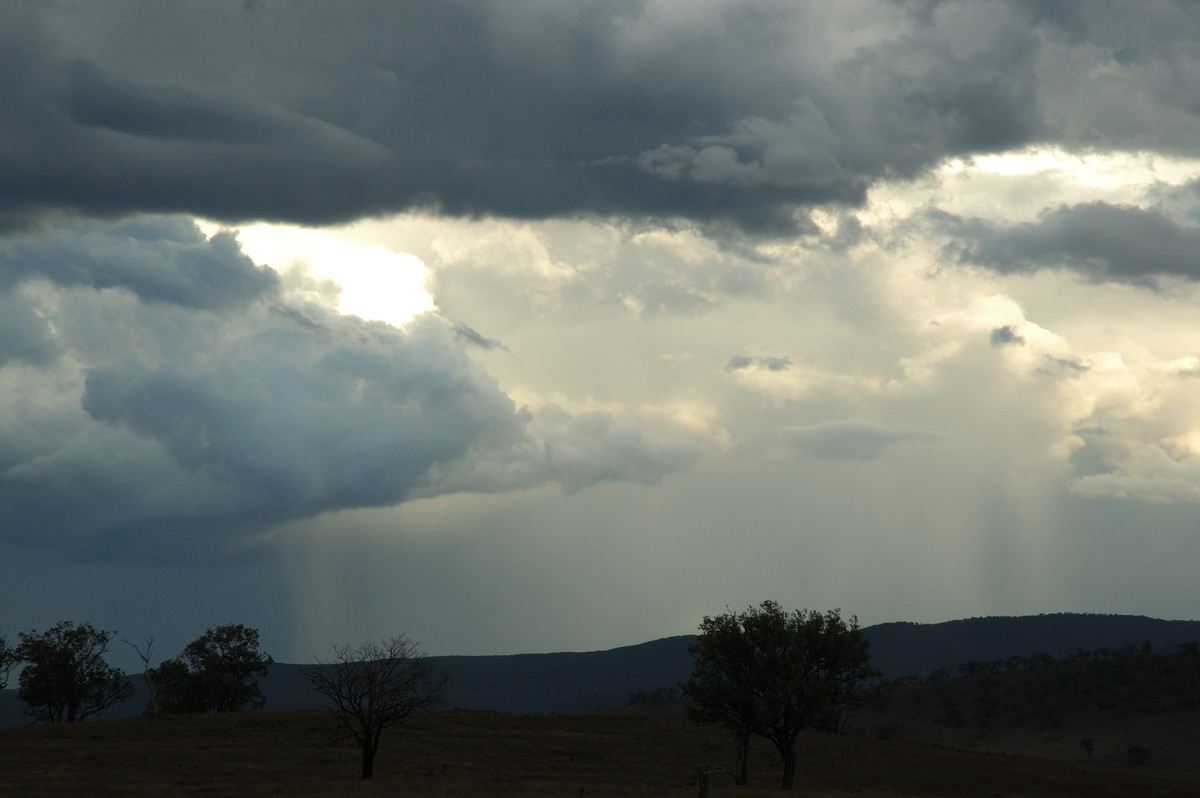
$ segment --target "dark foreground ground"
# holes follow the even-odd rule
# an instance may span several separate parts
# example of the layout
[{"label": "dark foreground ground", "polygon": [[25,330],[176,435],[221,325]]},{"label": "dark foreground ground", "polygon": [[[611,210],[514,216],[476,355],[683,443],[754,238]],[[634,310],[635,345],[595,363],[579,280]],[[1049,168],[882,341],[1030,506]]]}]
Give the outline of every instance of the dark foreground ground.
[{"label": "dark foreground ground", "polygon": [[[373,781],[357,781],[358,754],[348,743],[336,741],[327,715],[320,711],[272,712],[161,718],[140,718],[0,731],[0,796],[252,796],[275,795],[334,796],[696,796],[694,763],[729,764],[729,749],[720,731],[701,730],[680,719],[622,712],[581,715],[524,715],[483,711],[449,710],[423,715],[407,728],[386,731]],[[808,796],[1094,796],[1200,796],[1200,779],[1145,770],[991,753],[899,740],[804,735],[796,793]],[[735,787],[725,778],[716,794],[747,797],[777,795],[779,773],[768,750],[756,752],[750,787]]]}]

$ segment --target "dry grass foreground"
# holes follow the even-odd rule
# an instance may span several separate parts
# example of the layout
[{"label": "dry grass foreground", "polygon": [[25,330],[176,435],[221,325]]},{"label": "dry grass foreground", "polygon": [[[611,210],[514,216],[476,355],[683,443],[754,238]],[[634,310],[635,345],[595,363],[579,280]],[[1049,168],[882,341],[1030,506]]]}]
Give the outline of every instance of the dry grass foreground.
[{"label": "dry grass foreground", "polygon": [[[454,710],[424,714],[407,729],[393,729],[384,737],[374,781],[357,780],[358,754],[350,745],[334,741],[329,717],[324,712],[273,712],[133,719],[11,729],[0,732],[0,795],[9,796],[345,796],[689,796],[698,794],[694,774],[680,769],[691,763],[728,763],[729,751],[721,731],[698,729],[684,721],[620,712],[585,715],[523,715],[483,711]],[[1200,782],[1087,765],[894,741],[806,735],[802,737],[796,794],[811,796],[855,795],[878,798],[897,796],[1147,796],[1200,795]],[[760,751],[752,764],[752,786],[738,789],[725,779],[716,794],[752,798],[775,795],[779,774],[769,753]]]}]

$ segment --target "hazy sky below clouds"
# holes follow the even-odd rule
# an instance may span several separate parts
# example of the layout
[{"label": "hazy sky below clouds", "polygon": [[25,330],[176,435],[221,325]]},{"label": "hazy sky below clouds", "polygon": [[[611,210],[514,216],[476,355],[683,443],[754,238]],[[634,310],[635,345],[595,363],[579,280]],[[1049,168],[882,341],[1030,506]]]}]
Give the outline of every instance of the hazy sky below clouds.
[{"label": "hazy sky below clouds", "polygon": [[305,661],[334,643],[408,633],[435,654],[601,649],[692,631],[703,615],[764,600],[857,614],[864,623],[1069,611],[1197,618],[1194,565],[1200,555],[1200,55],[1200,8],[1184,0],[743,2],[119,2],[6,3],[0,15],[0,399],[0,633],[83,619],[137,640],[155,634],[166,657],[215,622],[257,625],[276,660]]}]

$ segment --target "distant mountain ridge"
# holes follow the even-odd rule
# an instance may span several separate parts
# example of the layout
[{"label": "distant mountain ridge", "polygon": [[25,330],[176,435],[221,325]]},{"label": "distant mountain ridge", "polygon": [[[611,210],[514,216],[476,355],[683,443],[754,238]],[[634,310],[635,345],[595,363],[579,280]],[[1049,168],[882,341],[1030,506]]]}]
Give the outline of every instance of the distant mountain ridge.
[{"label": "distant mountain ridge", "polygon": [[1182,643],[1200,640],[1200,621],[1164,620],[1142,616],[1058,613],[1032,616],[995,616],[926,624],[900,622],[880,624],[865,629],[872,642],[873,662],[890,678],[910,675],[924,678],[937,668],[944,668],[956,676],[958,665],[973,660],[989,660],[1046,652],[1058,658],[1083,650],[1148,642],[1157,650],[1168,651]]},{"label": "distant mountain ridge", "polygon": [[[514,655],[429,657],[431,664],[454,674],[444,706],[530,713],[581,713],[623,706],[632,693],[675,687],[690,675],[691,663],[688,647],[696,637],[687,634],[604,651]],[[1149,642],[1156,650],[1168,651],[1183,643],[1200,640],[1200,621],[1171,621],[1138,616],[1059,613],[1033,616],[976,618],[931,624],[896,622],[864,628],[872,643],[872,660],[888,679],[909,675],[923,678],[941,667],[956,676],[958,665],[973,660],[985,661],[1044,652],[1060,658],[1078,651]],[[275,664],[261,684],[268,709],[302,709],[321,706],[302,674],[307,665]],[[26,723],[13,689],[0,693],[0,728]],[[106,718],[139,715],[146,702],[139,675],[131,675],[137,691],[131,700],[108,711]]]}]

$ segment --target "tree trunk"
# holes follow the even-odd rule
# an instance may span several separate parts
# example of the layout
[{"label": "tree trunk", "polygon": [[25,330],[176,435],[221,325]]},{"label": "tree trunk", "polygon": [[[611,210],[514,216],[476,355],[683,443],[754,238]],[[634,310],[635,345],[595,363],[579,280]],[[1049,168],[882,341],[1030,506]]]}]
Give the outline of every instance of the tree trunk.
[{"label": "tree trunk", "polygon": [[791,791],[793,787],[797,759],[794,744],[782,752],[783,760],[783,772],[781,790]]},{"label": "tree trunk", "polygon": [[369,779],[373,777],[373,766],[376,750],[369,740],[362,743],[362,768],[361,779]]},{"label": "tree trunk", "polygon": [[748,782],[748,762],[750,750],[750,735],[749,731],[739,730],[737,740],[737,771],[735,778],[738,785],[746,785]]}]

